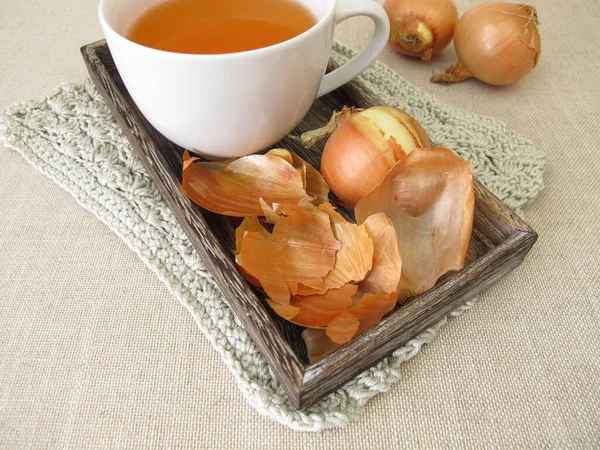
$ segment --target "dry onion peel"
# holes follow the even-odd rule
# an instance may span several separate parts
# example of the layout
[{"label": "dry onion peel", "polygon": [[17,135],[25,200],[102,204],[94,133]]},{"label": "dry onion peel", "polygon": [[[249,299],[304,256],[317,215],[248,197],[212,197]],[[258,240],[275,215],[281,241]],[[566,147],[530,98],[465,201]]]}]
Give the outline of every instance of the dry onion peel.
[{"label": "dry onion peel", "polygon": [[[326,329],[314,328],[306,328],[301,335],[305,343],[309,360],[313,364],[321,360],[331,354],[342,345],[333,341],[328,335]],[[368,330],[379,323],[386,314],[393,310],[396,303],[395,297],[381,306],[379,310],[368,316],[358,321],[359,325],[353,337],[357,336]],[[350,326],[354,324],[354,321],[349,321]],[[343,325],[338,322],[338,326]]]},{"label": "dry onion peel", "polygon": [[396,302],[396,296],[395,292],[387,294],[375,294],[358,291],[358,285],[348,284],[339,289],[329,289],[323,294],[308,296],[293,296],[288,306],[298,309],[292,316],[292,310],[286,307],[280,308],[271,301],[268,302],[279,315],[296,324],[308,327],[326,327],[325,331],[332,341],[338,344],[344,344],[353,338],[359,329],[360,321],[363,319],[381,317],[392,309]]},{"label": "dry onion peel", "polygon": [[401,246],[392,222],[386,214],[382,213],[378,213],[367,218],[363,223],[374,244],[373,261],[372,269],[367,276],[360,284],[360,288],[365,292],[379,294],[388,294],[396,291],[399,283],[402,266],[401,251]]},{"label": "dry onion peel", "polygon": [[243,238],[246,232],[258,232],[264,236],[264,237],[268,237],[269,233],[264,227],[256,216],[248,216],[243,220],[236,230],[236,256],[240,253]]},{"label": "dry onion peel", "polygon": [[328,201],[329,191],[329,187],[321,174],[308,163],[296,154],[287,150],[278,148],[269,151],[267,154],[280,156],[297,169],[303,181],[303,186],[307,194],[314,200],[311,202],[317,206],[322,203]]},{"label": "dry onion peel", "polygon": [[384,309],[388,309],[390,302],[395,302],[396,298],[396,293],[394,292],[386,294],[376,294],[359,291],[354,297],[352,305],[348,308],[347,312],[359,320],[364,319]]},{"label": "dry onion peel", "polygon": [[333,269],[324,280],[326,289],[339,288],[350,282],[358,282],[364,279],[366,275],[372,268],[374,247],[373,242],[365,227],[347,222],[333,207],[330,203],[323,203],[318,208],[324,211],[330,216],[331,224],[334,235],[342,244],[342,248],[337,252],[335,264]]},{"label": "dry onion peel", "polygon": [[430,144],[425,131],[417,121],[405,112],[393,107],[378,106],[369,108],[344,120],[329,139],[324,149],[321,164],[321,173],[332,191],[346,206],[351,207],[378,185],[394,164],[416,148],[427,148]]},{"label": "dry onion peel", "polygon": [[345,311],[353,302],[352,298],[356,293],[358,289],[358,285],[348,284],[338,289],[329,289],[324,294],[308,295],[298,295],[292,296],[289,305],[280,305],[268,299],[267,301],[277,314],[295,324],[307,327],[315,328],[327,326],[335,317]]},{"label": "dry onion peel", "polygon": [[462,81],[472,76],[491,85],[509,85],[521,79],[537,65],[541,52],[541,41],[537,11],[532,5],[496,2],[478,4],[465,13],[457,23],[454,38],[454,43],[458,59],[456,64],[448,68],[444,74],[434,75],[430,81],[448,84]]},{"label": "dry onion peel", "polygon": [[325,294],[309,296],[294,297],[292,301],[299,307],[300,311],[292,320],[294,323],[308,327],[321,327],[326,326],[337,316],[349,307],[352,303],[352,296],[356,294],[358,286],[350,284],[348,284],[338,289],[329,289]]},{"label": "dry onion peel", "polygon": [[273,156],[277,156],[283,159],[289,164],[297,168],[298,167],[294,164],[294,160],[291,152],[285,149],[279,148],[274,148],[276,149],[269,150],[267,154]]},{"label": "dry onion peel", "polygon": [[[242,242],[243,238],[247,232],[258,232],[266,238],[270,235],[266,229],[265,229],[256,216],[250,216],[245,218],[236,230],[236,250],[235,255],[238,256],[241,250]],[[261,287],[260,282],[255,278],[242,269],[240,270],[245,279],[251,284],[257,287]]]},{"label": "dry onion peel", "polygon": [[[390,237],[391,224],[384,214],[375,215],[364,225],[350,224],[328,202],[316,207],[306,200],[301,200],[298,205],[288,204],[278,205],[266,215],[274,214],[278,217],[271,235],[255,217],[245,219],[236,232],[237,262],[245,277],[256,281],[265,291],[268,297],[267,302],[278,315],[298,325],[309,327],[326,327],[325,331],[335,343],[342,344],[351,339],[359,328],[361,320],[388,310],[389,303],[395,301],[395,289],[399,277],[399,273],[389,274],[391,270],[399,271],[399,252],[397,240]],[[323,260],[321,270],[316,270],[315,261],[317,254],[334,251],[333,265],[330,257]],[[364,280],[371,274],[382,272],[386,275],[378,277],[374,276],[367,285],[372,292],[359,291],[358,283]],[[392,246],[388,260],[374,254],[374,238],[381,253],[384,246]],[[387,264],[392,259],[396,264]],[[388,282],[395,277],[395,282]]]},{"label": "dry onion peel", "polygon": [[343,344],[352,339],[356,334],[363,319],[369,327],[378,322],[388,312],[392,309],[396,302],[396,296],[395,292],[387,294],[375,294],[358,291],[358,285],[348,284],[339,289],[329,289],[324,294],[302,296],[298,295],[292,296],[289,305],[281,305],[267,299],[268,303],[278,315],[296,324],[310,328],[325,327],[325,332],[334,343]]},{"label": "dry onion peel", "polygon": [[[361,282],[372,268],[373,262],[374,244],[365,227],[350,223],[340,215],[330,203],[326,202],[319,205],[318,209],[329,215],[333,236],[342,244],[336,254],[334,267],[327,275],[324,280],[324,288],[320,289],[314,286],[298,285],[296,293],[302,295],[309,295],[322,293],[328,289],[340,288],[348,283]],[[266,205],[264,208],[267,219],[275,214],[272,220],[273,224],[282,217],[287,216],[297,207],[291,204],[276,205],[275,210],[270,210]],[[298,204],[310,209],[312,205],[307,200],[303,200]]]},{"label": "dry onion peel", "polygon": [[334,266],[336,253],[341,247],[340,242],[334,237],[328,214],[309,204],[302,205],[286,205],[286,216],[280,218],[274,226],[273,231],[266,236],[261,232],[245,232],[237,259],[238,265],[251,276],[258,280],[270,299],[275,302],[287,305],[290,301],[290,296],[297,293],[300,284],[318,291],[325,291],[324,279]]},{"label": "dry onion peel", "polygon": [[292,163],[300,172],[303,177],[305,192],[313,199],[312,203],[317,206],[328,201],[330,188],[321,174],[312,166],[294,153],[290,153],[292,159]]},{"label": "dry onion peel", "polygon": [[343,344],[348,342],[354,337],[358,330],[360,323],[358,319],[347,311],[345,311],[334,318],[328,325],[325,332],[328,337],[336,344]]},{"label": "dry onion peel", "polygon": [[357,331],[357,335],[358,335],[378,324],[385,315],[393,310],[396,305],[396,298],[394,294],[393,296],[389,295],[387,302],[381,303],[379,308],[371,314],[361,319],[360,320],[360,325]]},{"label": "dry onion peel", "polygon": [[458,12],[453,0],[386,0],[383,6],[389,18],[391,27],[390,44],[393,49],[405,55],[419,57],[426,61],[430,60],[432,55],[440,51],[448,45],[452,38],[458,17]]},{"label": "dry onion peel", "polygon": [[327,197],[328,189],[326,182],[314,169],[299,157],[284,149],[274,149],[263,155],[252,155],[233,160],[217,162],[198,162],[198,158],[191,157],[186,150],[183,155],[182,190],[191,200],[208,210],[224,215],[242,217],[263,215],[263,207],[260,198],[267,206],[276,203],[297,203],[303,199],[312,200],[319,204]]},{"label": "dry onion peel", "polygon": [[275,311],[277,315],[289,321],[291,321],[299,312],[299,308],[291,304],[285,304],[277,303],[267,298],[267,302],[271,308]]},{"label": "dry onion peel", "polygon": [[263,212],[263,215],[267,223],[275,224],[279,220],[281,216],[277,214],[275,210],[276,210],[279,204],[274,204],[270,205],[265,202],[261,197],[259,203]]},{"label": "dry onion peel", "polygon": [[390,171],[381,184],[358,203],[355,212],[358,223],[362,223],[373,214],[383,211],[390,217],[402,246],[402,269],[398,292],[398,301],[402,301],[408,297],[422,293],[430,289],[441,275],[451,270],[460,270],[464,265],[471,235],[474,210],[474,191],[471,165],[448,149],[437,147],[433,149],[416,150],[402,160]]}]

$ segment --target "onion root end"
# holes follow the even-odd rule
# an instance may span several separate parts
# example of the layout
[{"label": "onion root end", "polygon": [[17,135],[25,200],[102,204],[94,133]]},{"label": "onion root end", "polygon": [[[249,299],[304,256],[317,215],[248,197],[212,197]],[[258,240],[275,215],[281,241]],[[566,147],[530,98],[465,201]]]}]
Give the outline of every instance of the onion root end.
[{"label": "onion root end", "polygon": [[421,57],[424,61],[429,61],[433,53],[434,36],[431,30],[423,22],[416,20],[405,20],[399,18],[394,21],[390,37],[390,44],[398,51],[409,56]]},{"label": "onion root end", "polygon": [[445,73],[433,75],[431,79],[432,83],[450,84],[460,82],[472,77],[472,75],[466,67],[459,61],[455,65],[451,66],[446,69]]}]

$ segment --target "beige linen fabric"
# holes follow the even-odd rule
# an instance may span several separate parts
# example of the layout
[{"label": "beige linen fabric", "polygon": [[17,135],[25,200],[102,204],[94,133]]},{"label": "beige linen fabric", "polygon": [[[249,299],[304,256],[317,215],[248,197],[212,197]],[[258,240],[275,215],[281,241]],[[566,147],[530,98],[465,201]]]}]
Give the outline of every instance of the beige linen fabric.
[{"label": "beige linen fabric", "polygon": [[[34,170],[18,154],[1,148],[0,207],[0,448],[162,447],[247,448],[541,447],[592,447],[600,444],[600,336],[600,300],[598,224],[600,169],[593,144],[598,138],[599,97],[595,80],[600,64],[593,58],[600,43],[600,33],[593,23],[600,10],[594,1],[567,8],[560,1],[538,1],[545,46],[539,67],[521,83],[500,90],[472,81],[444,88],[427,82],[432,71],[443,69],[454,57],[450,48],[430,65],[400,57],[387,50],[380,58],[417,86],[464,109],[498,118],[536,142],[548,155],[545,180],[546,190],[525,210],[528,221],[541,235],[525,264],[483,294],[475,309],[447,325],[435,342],[402,368],[403,379],[389,392],[370,402],[359,419],[348,427],[316,435],[293,432],[256,414],[243,400],[231,376],[184,309],[125,245],[62,190]],[[39,96],[65,80],[79,80],[86,75],[77,47],[101,37],[95,18],[95,1],[0,1],[0,53],[4,62],[0,77],[0,106]],[[358,48],[368,37],[369,24],[357,18],[339,28],[339,39]],[[463,13],[474,2],[456,2]]]}]

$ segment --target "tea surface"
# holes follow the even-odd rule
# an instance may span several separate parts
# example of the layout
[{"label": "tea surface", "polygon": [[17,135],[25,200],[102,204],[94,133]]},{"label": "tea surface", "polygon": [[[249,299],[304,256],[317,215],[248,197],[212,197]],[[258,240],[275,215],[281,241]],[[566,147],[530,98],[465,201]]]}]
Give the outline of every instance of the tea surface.
[{"label": "tea surface", "polygon": [[310,29],[317,21],[302,4],[292,0],[168,0],[149,9],[137,19],[126,34],[127,38],[139,44],[161,50],[180,53],[203,54],[218,54],[242,52],[270,46],[290,39]]}]

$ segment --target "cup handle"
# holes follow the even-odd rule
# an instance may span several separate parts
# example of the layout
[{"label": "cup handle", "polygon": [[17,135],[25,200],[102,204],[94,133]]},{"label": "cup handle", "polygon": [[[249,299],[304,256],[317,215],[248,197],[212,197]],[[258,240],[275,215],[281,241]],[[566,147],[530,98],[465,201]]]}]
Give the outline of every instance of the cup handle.
[{"label": "cup handle", "polygon": [[383,8],[372,0],[339,0],[336,11],[336,24],[355,16],[365,16],[371,18],[375,24],[375,31],[368,45],[357,55],[351,60],[339,68],[325,75],[322,81],[317,94],[317,98],[322,96],[336,89],[351,80],[368,67],[377,57],[385,47],[388,41],[390,32],[390,26],[388,18]]}]

